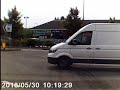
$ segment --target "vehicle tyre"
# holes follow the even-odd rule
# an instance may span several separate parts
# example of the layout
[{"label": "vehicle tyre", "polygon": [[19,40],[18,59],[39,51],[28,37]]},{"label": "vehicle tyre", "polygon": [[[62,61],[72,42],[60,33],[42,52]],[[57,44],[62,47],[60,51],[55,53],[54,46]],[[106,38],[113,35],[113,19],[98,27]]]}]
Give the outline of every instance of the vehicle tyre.
[{"label": "vehicle tyre", "polygon": [[58,67],[61,69],[67,69],[71,64],[72,66],[72,64],[69,57],[64,56],[59,58]]}]

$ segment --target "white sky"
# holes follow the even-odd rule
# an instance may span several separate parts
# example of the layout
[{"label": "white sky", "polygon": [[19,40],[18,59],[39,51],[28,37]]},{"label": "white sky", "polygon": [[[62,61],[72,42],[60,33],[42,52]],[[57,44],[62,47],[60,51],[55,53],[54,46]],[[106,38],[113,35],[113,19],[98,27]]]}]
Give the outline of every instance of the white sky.
[{"label": "white sky", "polygon": [[[79,15],[82,19],[83,11],[83,0],[1,0],[1,18],[3,19],[4,16],[7,17],[8,11],[9,10],[11,10],[16,5],[18,11],[21,12],[22,17],[22,21],[24,24],[24,28],[25,26],[25,21],[24,17],[27,16],[30,18],[27,21],[27,27],[31,27],[42,24],[46,22],[51,21],[56,17],[66,16],[64,17],[66,17],[69,12],[69,11],[71,7],[73,8],[77,7],[80,12]],[[85,19],[109,19],[109,17],[115,17],[116,19],[120,19],[120,0],[85,0]]]}]

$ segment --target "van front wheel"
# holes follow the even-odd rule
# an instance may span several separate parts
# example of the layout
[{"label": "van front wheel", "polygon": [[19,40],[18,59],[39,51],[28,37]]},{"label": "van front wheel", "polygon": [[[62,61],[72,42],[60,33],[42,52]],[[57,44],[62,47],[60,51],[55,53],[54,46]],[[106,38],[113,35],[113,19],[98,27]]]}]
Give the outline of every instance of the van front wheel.
[{"label": "van front wheel", "polygon": [[66,57],[60,57],[59,59],[58,66],[60,69],[64,69],[69,67],[71,65],[70,60],[70,58]]}]

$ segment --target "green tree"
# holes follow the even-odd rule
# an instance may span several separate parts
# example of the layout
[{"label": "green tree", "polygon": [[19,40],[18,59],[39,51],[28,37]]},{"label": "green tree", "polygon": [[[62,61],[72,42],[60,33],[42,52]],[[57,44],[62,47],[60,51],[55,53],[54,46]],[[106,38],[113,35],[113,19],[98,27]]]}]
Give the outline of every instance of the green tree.
[{"label": "green tree", "polygon": [[67,37],[71,36],[73,34],[77,31],[82,27],[82,22],[81,17],[80,19],[78,15],[79,13],[79,12],[77,8],[77,6],[75,9],[73,8],[70,9],[69,13],[66,18],[64,23],[63,24],[66,29],[67,29],[66,34],[67,32]]},{"label": "green tree", "polygon": [[64,20],[65,19],[64,16],[61,16],[60,20]]},{"label": "green tree", "polygon": [[33,36],[33,34],[31,30],[29,29],[24,29],[23,32],[23,37],[26,38],[32,38]]},{"label": "green tree", "polygon": [[1,36],[5,36],[5,32],[3,28],[3,27],[5,23],[2,19],[1,21],[1,30],[0,34]]},{"label": "green tree", "polygon": [[18,39],[23,38],[23,33],[22,35],[23,29],[23,24],[21,22],[21,15],[19,11],[18,13],[16,6],[10,11],[9,9],[8,14],[8,18],[5,18],[4,16],[4,21],[9,24],[12,24],[12,29],[11,38],[14,39]]},{"label": "green tree", "polygon": [[116,21],[115,17],[113,18],[110,17],[109,19],[109,23],[116,23]]}]

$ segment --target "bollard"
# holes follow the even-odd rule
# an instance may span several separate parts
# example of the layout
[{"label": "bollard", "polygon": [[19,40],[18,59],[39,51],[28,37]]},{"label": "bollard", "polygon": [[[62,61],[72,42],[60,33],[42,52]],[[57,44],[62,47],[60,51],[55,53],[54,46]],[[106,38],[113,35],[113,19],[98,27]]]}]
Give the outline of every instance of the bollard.
[{"label": "bollard", "polygon": [[6,47],[6,43],[4,42],[2,42],[2,47],[4,51]]}]

